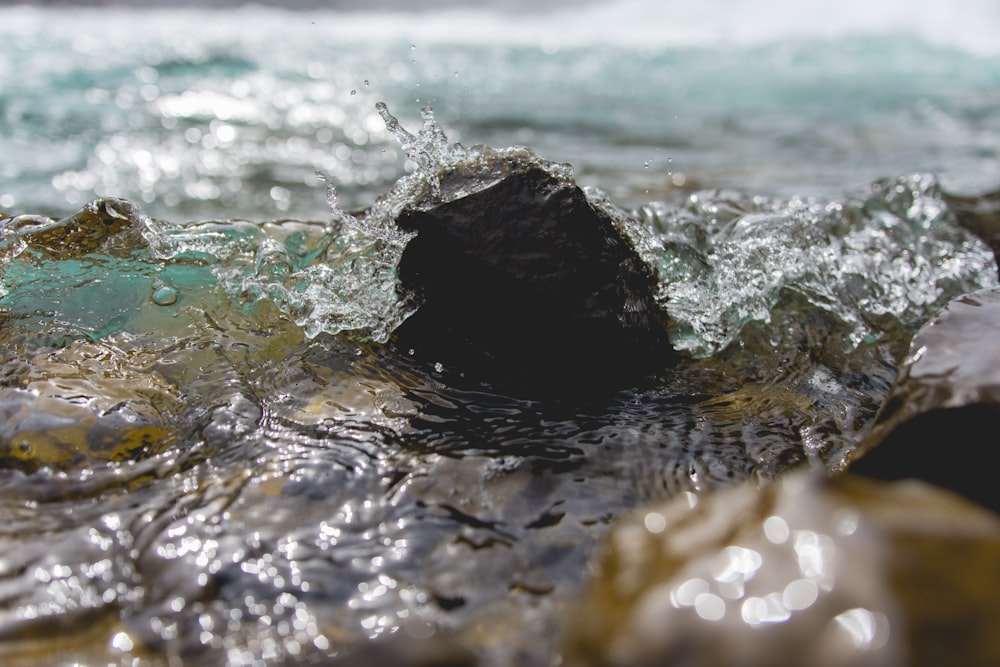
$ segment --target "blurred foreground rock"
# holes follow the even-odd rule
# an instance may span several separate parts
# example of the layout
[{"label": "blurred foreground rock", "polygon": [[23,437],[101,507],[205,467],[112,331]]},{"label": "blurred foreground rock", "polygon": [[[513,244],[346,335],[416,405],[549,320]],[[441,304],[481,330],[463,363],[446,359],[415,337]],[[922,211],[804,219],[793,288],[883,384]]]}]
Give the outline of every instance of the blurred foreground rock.
[{"label": "blurred foreground rock", "polygon": [[797,473],[760,491],[749,484],[700,497],[689,494],[638,512],[615,527],[591,585],[570,619],[563,664],[570,666],[624,665],[719,666],[961,665],[986,667],[1000,664],[1000,568],[1000,517],[953,494],[916,481],[883,483],[848,475],[831,482]]},{"label": "blurred foreground rock", "polygon": [[1000,288],[991,288],[958,298],[916,335],[896,381],[871,430],[853,455],[852,472],[883,479],[919,478],[956,491],[995,510],[1000,510],[1000,495],[993,467],[986,464],[996,446],[996,434],[1000,423]]},{"label": "blurred foreground rock", "polygon": [[666,335],[665,316],[654,302],[656,279],[608,215],[592,207],[577,185],[560,180],[538,167],[511,173],[492,186],[423,211],[405,211],[396,222],[401,228],[418,233],[405,249],[398,270],[403,291],[415,294],[423,305],[394,332],[397,345],[430,362],[439,362],[492,384],[524,393],[553,391],[563,393],[591,385],[606,386],[648,375],[671,351]]},{"label": "blurred foreground rock", "polygon": [[849,462],[850,473],[832,481],[797,472],[762,489],[746,485],[701,496],[689,494],[641,510],[614,528],[595,576],[569,622],[563,665],[696,666],[745,665],[897,666],[957,664],[984,667],[1000,663],[1000,516],[996,478],[987,462],[1000,416],[1000,288],[994,288],[959,297],[918,333],[876,421]]}]

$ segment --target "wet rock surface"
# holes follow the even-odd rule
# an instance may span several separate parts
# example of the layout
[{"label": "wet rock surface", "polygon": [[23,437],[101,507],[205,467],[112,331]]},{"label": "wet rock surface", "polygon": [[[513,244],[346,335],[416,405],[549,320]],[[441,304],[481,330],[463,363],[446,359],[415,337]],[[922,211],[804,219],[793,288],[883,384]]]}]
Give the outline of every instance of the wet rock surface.
[{"label": "wet rock surface", "polygon": [[561,393],[591,387],[615,387],[649,374],[672,356],[666,333],[666,317],[654,301],[657,279],[609,218],[591,206],[577,185],[561,181],[538,167],[510,174],[482,191],[420,211],[404,211],[396,222],[402,229],[418,232],[404,250],[399,268],[401,290],[415,294],[422,304],[393,334],[397,346],[431,362],[439,362],[503,388],[523,393]]},{"label": "wet rock surface", "polygon": [[1000,587],[1000,520],[997,515],[948,492],[917,481],[884,483],[848,475],[832,481],[797,474],[760,490],[748,485],[701,497],[689,496],[642,508],[615,526],[583,602],[572,609],[563,664],[572,666],[623,665],[769,665],[996,665],[1000,659],[1000,643],[995,632],[1000,616],[995,596]]},{"label": "wet rock surface", "polygon": [[1000,189],[973,197],[953,195],[947,195],[948,205],[955,214],[958,224],[975,234],[989,245],[995,255],[1000,261]]},{"label": "wet rock surface", "polygon": [[896,382],[875,422],[859,448],[852,455],[851,472],[884,479],[919,478],[954,490],[995,510],[1000,510],[1000,493],[987,460],[992,458],[997,428],[1000,424],[1000,301],[1000,289],[992,288],[958,298],[915,336]]}]

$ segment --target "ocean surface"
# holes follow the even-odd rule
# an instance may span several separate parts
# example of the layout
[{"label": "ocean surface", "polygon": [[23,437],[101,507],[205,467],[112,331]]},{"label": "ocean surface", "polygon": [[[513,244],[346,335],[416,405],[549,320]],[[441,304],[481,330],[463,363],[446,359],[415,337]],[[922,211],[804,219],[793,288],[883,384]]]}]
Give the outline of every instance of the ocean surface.
[{"label": "ocean surface", "polygon": [[[602,539],[617,518],[649,500],[774,479],[795,468],[838,473],[882,404],[913,334],[956,295],[998,284],[994,253],[958,215],[996,202],[1000,176],[1000,6],[992,2],[698,2],[621,1],[598,3],[408,3],[187,7],[0,5],[0,663],[16,665],[312,664],[359,656],[371,642],[402,640],[453,650],[464,665],[549,665],[558,659],[562,614],[578,592]],[[422,306],[399,282],[400,257],[414,236],[395,224],[400,215],[468,198],[530,168],[583,193],[653,276],[650,300],[664,314],[673,364],[652,361],[645,376],[584,394],[515,392],[399,345],[392,334]],[[580,352],[580,376],[611,349]],[[533,331],[513,310],[511,331]]]},{"label": "ocean surface", "polygon": [[993,2],[820,2],[804,8],[795,3],[726,2],[682,3],[623,0],[607,3],[507,4],[436,3],[421,11],[389,2],[380,10],[285,10],[275,7],[126,9],[4,7],[0,26],[0,210],[60,215],[96,196],[117,196],[141,204],[150,215],[178,220],[220,217],[326,219],[325,197],[316,170],[334,179],[347,208],[365,207],[403,172],[411,168],[374,109],[383,100],[403,121],[418,121],[420,107],[430,104],[453,140],[499,146],[528,145],[549,159],[573,164],[581,184],[599,186],[627,207],[692,189],[734,188],[756,194],[837,195],[882,177],[931,171],[951,190],[974,193],[1000,186],[997,155],[1000,130],[1000,9]]}]

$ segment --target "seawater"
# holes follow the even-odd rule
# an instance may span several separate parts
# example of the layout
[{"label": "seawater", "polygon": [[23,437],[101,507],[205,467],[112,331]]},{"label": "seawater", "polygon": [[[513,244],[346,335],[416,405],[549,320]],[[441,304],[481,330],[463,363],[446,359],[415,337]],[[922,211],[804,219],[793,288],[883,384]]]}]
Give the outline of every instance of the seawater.
[{"label": "seawater", "polygon": [[[695,9],[680,23],[628,33],[597,5],[545,14],[443,8],[438,14],[285,12],[269,9],[154,11],[4,9],[0,151],[0,655],[8,664],[248,664],[336,660],[374,641],[407,640],[470,647],[481,665],[549,664],[557,653],[562,610],[573,600],[599,542],[616,518],[646,500],[775,478],[794,468],[837,471],[877,411],[912,334],[953,296],[998,282],[991,249],[959,225],[947,192],[975,193],[995,186],[997,60],[987,39],[958,43],[934,26],[890,16],[873,37],[835,25],[812,39],[787,15],[775,29],[717,34]],[[396,293],[395,265],[409,237],[393,226],[396,213],[482,190],[512,167],[526,163],[585,186],[589,202],[611,218],[655,273],[679,364],[651,370],[647,381],[582,398],[512,396],[393,345],[390,332],[418,306]],[[658,4],[627,2],[616,8],[666,19]],[[457,164],[471,165],[463,182],[444,185],[440,175]]]},{"label": "seawater", "polygon": [[1000,59],[994,37],[1000,24],[994,4],[969,0],[945,8],[933,2],[823,3],[806,10],[793,4],[705,2],[695,7],[631,0],[528,8],[521,3],[452,5],[410,12],[395,5],[363,11],[285,11],[278,8],[44,9],[14,6],[0,9],[0,210],[61,216],[96,196],[117,196],[143,204],[151,215],[177,220],[220,218],[324,220],[327,216],[317,170],[336,180],[346,209],[365,208],[406,170],[413,170],[373,109],[381,99],[411,126],[429,104],[455,140],[499,146],[528,145],[550,159],[573,164],[581,184],[599,186],[629,208],[695,189],[731,187],[756,194],[834,196],[884,177],[916,172],[936,173],[949,190],[975,194],[1000,185],[998,162]]}]

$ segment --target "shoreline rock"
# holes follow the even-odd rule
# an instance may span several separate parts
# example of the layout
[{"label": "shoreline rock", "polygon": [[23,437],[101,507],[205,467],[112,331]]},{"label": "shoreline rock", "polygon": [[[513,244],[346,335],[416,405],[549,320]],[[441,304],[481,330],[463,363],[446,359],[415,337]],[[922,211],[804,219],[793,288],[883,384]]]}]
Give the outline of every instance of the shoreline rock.
[{"label": "shoreline rock", "polygon": [[400,291],[415,296],[423,304],[392,335],[397,348],[433,363],[438,363],[499,388],[525,394],[565,394],[595,388],[617,388],[647,376],[669,361],[673,353],[666,336],[666,316],[655,303],[656,278],[610,219],[592,207],[578,186],[562,181],[538,167],[512,173],[486,189],[421,211],[405,210],[396,221],[400,228],[417,233],[404,250],[399,267]]},{"label": "shoreline rock", "polygon": [[895,383],[868,433],[849,458],[848,465],[852,473],[888,480],[916,478],[953,490],[996,511],[1000,511],[1000,497],[991,466],[987,464],[995,433],[1000,423],[1000,300],[1000,288],[989,288],[960,297],[949,304],[941,314],[916,334]]}]

